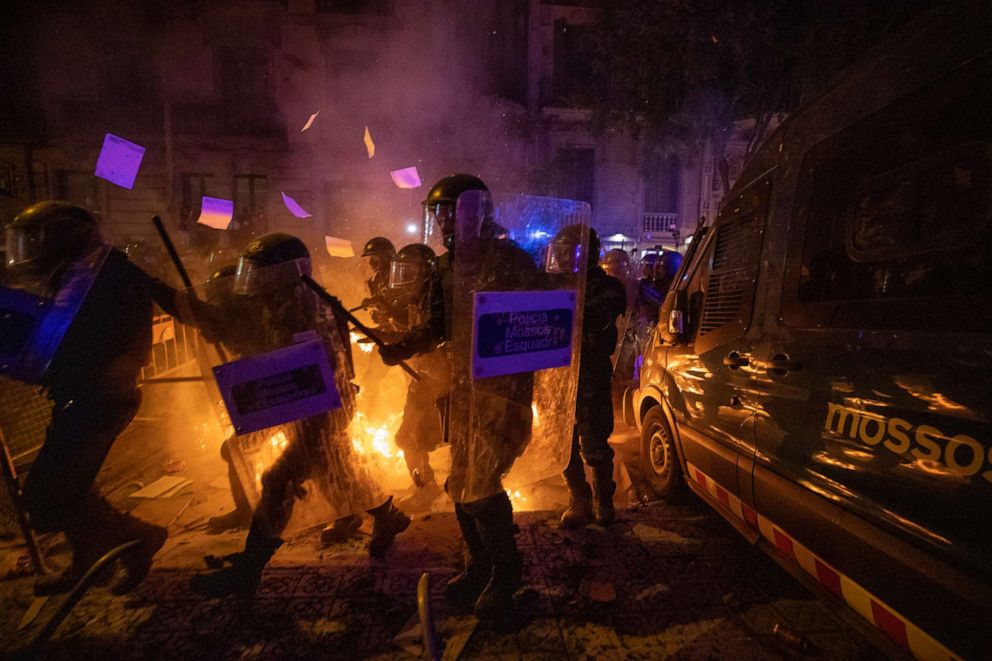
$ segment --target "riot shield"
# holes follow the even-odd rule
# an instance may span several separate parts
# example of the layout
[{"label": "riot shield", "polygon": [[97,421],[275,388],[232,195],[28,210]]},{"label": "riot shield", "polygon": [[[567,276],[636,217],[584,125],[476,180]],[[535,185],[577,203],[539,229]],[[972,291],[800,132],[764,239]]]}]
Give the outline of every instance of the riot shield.
[{"label": "riot shield", "polygon": [[494,210],[487,192],[468,191],[458,199],[456,210],[456,239],[450,262],[452,299],[449,350],[452,374],[448,425],[452,460],[447,491],[456,502],[471,502],[560,474],[568,462],[574,421],[585,279],[585,268],[560,269],[552,275],[544,269],[553,237],[565,226],[574,225],[580,229],[573,259],[584,255],[588,240],[589,205],[573,201],[521,196],[510,198]]},{"label": "riot shield", "polygon": [[23,288],[11,282],[11,288],[0,286],[0,373],[13,379],[31,384],[40,383],[51,362],[103,268],[112,247],[102,244],[71,263],[63,277],[58,291],[51,295],[41,287],[25,284]]},{"label": "riot shield", "polygon": [[309,274],[309,260],[297,260],[270,266],[246,269],[243,262],[236,275],[214,279],[184,292],[179,301],[184,321],[197,324],[205,341],[198,354],[204,374],[212,375],[213,404],[229,432],[227,442],[230,457],[251,505],[256,508],[266,501],[266,490],[279,491],[300,495],[304,481],[310,481],[327,502],[337,518],[372,508],[384,500],[351,440],[348,429],[355,411],[355,393],[352,385],[353,371],[347,325],[335,315],[334,310],[310,291],[299,278],[301,273]]}]

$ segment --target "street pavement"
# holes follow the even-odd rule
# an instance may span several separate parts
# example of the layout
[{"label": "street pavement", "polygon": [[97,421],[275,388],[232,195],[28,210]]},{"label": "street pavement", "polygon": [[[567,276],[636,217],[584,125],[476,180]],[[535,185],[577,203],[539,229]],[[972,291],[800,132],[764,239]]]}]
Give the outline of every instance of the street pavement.
[{"label": "street pavement", "polygon": [[[423,651],[416,611],[416,583],[424,571],[431,573],[435,621],[448,658],[539,659],[764,659],[799,658],[799,653],[779,642],[771,632],[776,623],[807,637],[825,659],[878,659],[880,652],[758,550],[747,545],[736,532],[692,496],[678,505],[654,503],[621,511],[619,522],[607,529],[593,525],[576,532],[564,531],[558,522],[559,511],[524,512],[515,516],[520,528],[517,539],[526,561],[520,623],[508,631],[478,623],[474,617],[452,615],[445,607],[440,588],[458,571],[460,557],[457,524],[452,513],[438,512],[417,518],[384,562],[368,560],[366,530],[340,546],[319,549],[319,526],[302,529],[277,552],[254,600],[204,601],[188,590],[189,578],[203,567],[201,555],[239,550],[244,532],[210,536],[195,528],[173,533],[147,580],[128,596],[115,598],[99,587],[87,594],[41,652],[41,658],[225,659],[422,658]],[[31,577],[17,576],[0,581],[0,654],[10,655],[28,643],[55,610],[59,598],[50,599],[30,625],[17,629],[32,602]],[[8,546],[0,555],[18,554],[24,547]],[[59,559],[58,545],[49,552]]]}]

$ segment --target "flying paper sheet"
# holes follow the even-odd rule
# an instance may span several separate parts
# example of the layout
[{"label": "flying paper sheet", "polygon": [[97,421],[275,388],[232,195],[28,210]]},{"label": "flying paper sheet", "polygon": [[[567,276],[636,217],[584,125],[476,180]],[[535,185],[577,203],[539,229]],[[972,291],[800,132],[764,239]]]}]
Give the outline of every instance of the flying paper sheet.
[{"label": "flying paper sheet", "polygon": [[397,187],[405,189],[419,188],[422,184],[416,166],[409,167],[390,172],[393,181]]},{"label": "flying paper sheet", "polygon": [[301,207],[298,202],[284,192],[281,192],[283,201],[288,210],[297,218],[307,218],[311,217],[311,214]]},{"label": "flying paper sheet", "polygon": [[105,137],[103,145],[96,164],[95,175],[101,178],[124,188],[132,189],[136,176],[144,155],[145,148],[109,133]]},{"label": "flying paper sheet", "polygon": [[355,255],[351,241],[329,236],[325,236],[325,246],[330,256],[337,257],[354,257]]},{"label": "flying paper sheet", "polygon": [[231,222],[233,215],[233,201],[222,199],[203,196],[201,204],[201,212],[199,217],[197,223],[216,229],[223,230],[227,229]]},{"label": "flying paper sheet", "polygon": [[363,140],[368,152],[368,156],[371,160],[375,153],[375,144],[372,138],[369,130],[367,126],[366,126]]},{"label": "flying paper sheet", "polygon": [[309,129],[320,112],[318,111],[312,114],[311,114],[308,120],[304,126],[301,130],[301,133]]}]

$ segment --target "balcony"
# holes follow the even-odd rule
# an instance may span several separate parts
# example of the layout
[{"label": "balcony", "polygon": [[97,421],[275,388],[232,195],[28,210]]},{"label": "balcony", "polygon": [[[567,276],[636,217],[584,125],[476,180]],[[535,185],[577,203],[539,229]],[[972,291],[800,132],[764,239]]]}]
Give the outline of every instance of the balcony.
[{"label": "balcony", "polygon": [[646,212],[642,214],[641,231],[642,236],[658,233],[670,233],[678,231],[678,214],[673,212],[663,212],[665,213],[654,212],[650,213]]}]

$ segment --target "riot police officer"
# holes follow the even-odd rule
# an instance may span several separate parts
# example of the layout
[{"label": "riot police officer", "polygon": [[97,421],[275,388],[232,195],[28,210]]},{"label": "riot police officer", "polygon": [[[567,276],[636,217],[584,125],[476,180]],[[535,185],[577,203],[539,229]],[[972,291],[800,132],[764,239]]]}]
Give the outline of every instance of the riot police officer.
[{"label": "riot police officer", "polygon": [[[404,459],[417,489],[411,497],[400,502],[407,511],[426,510],[442,492],[429,461],[429,453],[442,443],[442,430],[437,402],[450,388],[450,368],[443,349],[436,349],[413,358],[414,366],[420,376],[420,380],[412,380],[409,385],[401,423],[395,435],[396,445],[404,452]],[[403,330],[410,331],[426,324],[430,307],[431,281],[435,252],[425,244],[410,244],[399,250],[392,264],[389,283],[393,298],[407,302],[408,314],[402,324]]]},{"label": "riot police officer", "polygon": [[[622,281],[609,275],[597,265],[600,242],[596,232],[589,228],[588,255],[578,255],[579,262],[573,268],[586,268],[586,281],[576,418],[570,460],[563,474],[570,493],[570,503],[562,518],[562,525],[572,528],[585,526],[592,518],[593,495],[595,498],[595,518],[599,524],[608,525],[616,519],[613,498],[616,487],[613,477],[613,451],[607,442],[613,428],[611,389],[612,366],[611,357],[618,340],[616,321],[626,311],[626,292]],[[571,267],[581,243],[583,227],[571,224],[558,232],[553,241],[550,256],[557,257],[558,269]],[[593,469],[593,490],[586,482],[583,461]]]},{"label": "riot police officer", "polygon": [[279,537],[288,523],[296,499],[302,495],[302,484],[312,478],[328,501],[341,513],[352,503],[382,503],[368,511],[373,516],[373,530],[369,550],[372,557],[381,557],[392,544],[395,536],[409,526],[410,519],[393,505],[391,497],[380,502],[381,493],[355,456],[346,428],[355,410],[350,380],[353,376],[347,325],[327,307],[321,307],[299,278],[300,273],[310,275],[309,251],[299,238],[279,233],[262,236],[248,245],[239,263],[234,285],[235,294],[243,296],[261,325],[259,349],[268,350],[290,345],[299,333],[318,331],[334,358],[336,384],[343,403],[341,408],[299,420],[283,426],[289,443],[277,460],[262,476],[262,493],[253,516],[244,550],[224,559],[231,564],[213,573],[194,577],[190,585],[197,593],[213,597],[254,595],[263,569],[282,542]]},{"label": "riot police officer", "polygon": [[363,248],[362,257],[367,259],[372,275],[366,282],[368,296],[361,302],[361,306],[369,311],[374,321],[381,327],[389,328],[393,319],[399,316],[395,303],[390,296],[389,283],[391,265],[396,256],[396,251],[393,243],[384,237],[379,236],[368,240]]},{"label": "riot police officer", "polygon": [[[113,443],[137,413],[141,397],[136,381],[151,352],[152,301],[174,314],[175,291],[130,263],[124,253],[102,243],[94,217],[86,209],[66,202],[50,201],[28,206],[7,228],[7,274],[12,285],[49,298],[78,288],[81,271],[91,268],[97,272],[85,298],[40,382],[53,407],[45,441],[25,483],[23,504],[36,531],[64,533],[72,552],[72,563],[64,572],[39,579],[34,590],[39,594],[67,593],[88,568],[108,550],[129,540],[143,542],[122,560],[126,576],[111,589],[121,595],[136,586],[150,570],[153,557],[166,540],[167,530],[116,511],[94,487],[95,479]],[[91,256],[102,255],[102,261]]]},{"label": "riot police officer", "polygon": [[[455,512],[467,549],[465,571],[451,580],[445,588],[446,598],[455,609],[472,608],[480,618],[500,618],[513,612],[513,596],[521,581],[522,562],[514,537],[512,505],[500,481],[529,440],[531,425],[530,411],[533,388],[532,372],[488,379],[487,387],[475,390],[477,411],[487,422],[472,430],[451,430],[451,471],[445,488],[455,502]],[[387,364],[431,351],[452,337],[454,318],[452,300],[457,259],[463,267],[478,258],[472,289],[481,290],[513,290],[540,277],[533,260],[514,243],[505,238],[493,219],[488,187],[477,177],[465,173],[444,177],[431,188],[424,202],[426,227],[440,227],[447,252],[438,258],[428,321],[401,341],[382,349],[381,356]],[[456,203],[461,195],[477,190],[487,202],[483,208],[476,254],[459,256],[456,246]],[[452,385],[448,401],[451,408],[455,399],[464,396],[465,387]],[[466,360],[466,356],[449,355],[449,361]],[[483,485],[474,490],[468,485]]]}]

